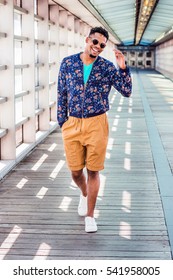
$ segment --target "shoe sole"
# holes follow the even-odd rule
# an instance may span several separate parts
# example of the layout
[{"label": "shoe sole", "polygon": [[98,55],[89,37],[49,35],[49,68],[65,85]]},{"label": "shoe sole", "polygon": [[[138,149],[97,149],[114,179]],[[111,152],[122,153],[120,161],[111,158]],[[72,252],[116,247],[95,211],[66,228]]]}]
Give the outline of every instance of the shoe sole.
[{"label": "shoe sole", "polygon": [[98,231],[96,230],[88,230],[90,231],[85,230],[86,233],[94,233]]},{"label": "shoe sole", "polygon": [[89,233],[96,232],[97,232],[97,227],[93,228],[95,227],[87,227],[89,228],[85,227],[85,232]]}]

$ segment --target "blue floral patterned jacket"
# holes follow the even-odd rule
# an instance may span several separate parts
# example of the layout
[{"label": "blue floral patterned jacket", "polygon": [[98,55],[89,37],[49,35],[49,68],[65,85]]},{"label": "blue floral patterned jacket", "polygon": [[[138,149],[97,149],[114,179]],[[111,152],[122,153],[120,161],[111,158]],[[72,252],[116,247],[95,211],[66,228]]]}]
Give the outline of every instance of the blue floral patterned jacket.
[{"label": "blue floral patterned jacket", "polygon": [[130,72],[128,67],[124,70],[121,69],[117,70],[113,63],[99,56],[94,63],[88,80],[85,86],[84,84],[83,75],[83,63],[80,57],[80,53],[72,55],[63,59],[60,69],[58,79],[58,105],[57,107],[58,111],[57,113],[58,121],[60,128],[68,118],[68,116],[73,116],[79,118],[87,118],[98,115],[102,114],[109,110],[109,102],[108,97],[112,86],[118,91],[125,97],[129,97],[131,94],[132,85]]}]

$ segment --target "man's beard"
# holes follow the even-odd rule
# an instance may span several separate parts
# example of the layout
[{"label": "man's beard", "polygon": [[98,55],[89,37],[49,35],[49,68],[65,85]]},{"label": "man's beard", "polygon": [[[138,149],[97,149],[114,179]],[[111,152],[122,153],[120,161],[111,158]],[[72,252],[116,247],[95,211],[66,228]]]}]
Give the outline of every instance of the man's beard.
[{"label": "man's beard", "polygon": [[91,58],[95,58],[98,57],[91,54],[89,55]]}]

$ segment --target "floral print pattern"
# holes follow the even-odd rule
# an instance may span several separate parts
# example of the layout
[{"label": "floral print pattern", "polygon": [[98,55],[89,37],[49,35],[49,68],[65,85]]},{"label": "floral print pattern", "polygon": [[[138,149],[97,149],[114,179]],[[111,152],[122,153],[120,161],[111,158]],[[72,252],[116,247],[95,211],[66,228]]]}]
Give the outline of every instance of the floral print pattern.
[{"label": "floral print pattern", "polygon": [[69,115],[74,117],[81,118],[87,118],[98,115],[102,114],[109,110],[109,102],[108,97],[112,86],[125,97],[129,97],[131,95],[132,85],[130,72],[128,66],[125,70],[121,69],[116,69],[115,65],[104,58],[99,56],[94,63],[88,80],[85,86],[84,84],[83,75],[83,63],[80,57],[80,53],[72,55],[63,59],[60,69],[58,79],[58,98],[57,115],[58,121],[60,128],[67,119]]}]

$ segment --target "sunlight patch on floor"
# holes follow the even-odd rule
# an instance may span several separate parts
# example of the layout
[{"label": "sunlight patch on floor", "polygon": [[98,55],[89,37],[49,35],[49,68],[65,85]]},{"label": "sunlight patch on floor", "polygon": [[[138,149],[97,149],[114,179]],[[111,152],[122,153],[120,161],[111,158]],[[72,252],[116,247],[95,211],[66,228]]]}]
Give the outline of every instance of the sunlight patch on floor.
[{"label": "sunlight patch on floor", "polygon": [[58,144],[54,143],[49,147],[48,151],[52,152],[56,147],[57,145]]},{"label": "sunlight patch on floor", "polygon": [[36,254],[34,258],[34,260],[43,260],[47,259],[47,255],[48,256],[51,249],[51,246],[46,243],[43,242],[39,247],[39,249],[38,249]]},{"label": "sunlight patch on floor", "polygon": [[106,181],[106,176],[105,176],[101,174],[100,175],[100,186],[98,196],[103,196],[104,194],[105,185]]},{"label": "sunlight patch on floor", "polygon": [[126,142],[125,145],[125,154],[130,155],[131,155],[131,143],[130,142]]},{"label": "sunlight patch on floor", "polygon": [[22,189],[27,182],[28,182],[28,179],[24,178],[22,178],[18,184],[16,186],[17,188]]},{"label": "sunlight patch on floor", "polygon": [[36,197],[40,199],[43,199],[48,190],[48,188],[44,187],[43,186],[37,194]]},{"label": "sunlight patch on floor", "polygon": [[65,162],[64,160],[60,160],[59,162],[52,172],[51,171],[50,178],[55,179],[62,168],[64,166]]},{"label": "sunlight patch on floor", "polygon": [[17,238],[18,238],[22,231],[22,228],[16,225],[15,225],[7,237],[1,245],[0,248],[0,260],[3,260],[4,258],[8,253],[14,244]]},{"label": "sunlight patch on floor", "polygon": [[131,169],[131,159],[127,158],[125,158],[124,161],[124,169],[130,171]]},{"label": "sunlight patch on floor", "polygon": [[122,196],[122,200],[121,202],[122,206],[122,210],[125,212],[130,213],[131,211],[131,193],[127,191],[123,191]]},{"label": "sunlight patch on floor", "polygon": [[131,239],[131,225],[129,223],[122,221],[120,223],[120,227],[119,234],[120,236],[127,239]]},{"label": "sunlight patch on floor", "polygon": [[64,197],[61,202],[60,206],[58,208],[66,212],[67,211],[72,200],[72,198],[65,196]]},{"label": "sunlight patch on floor", "polygon": [[34,171],[38,170],[38,169],[43,163],[47,158],[49,156],[47,154],[43,154],[41,157],[35,164],[35,165],[30,169]]}]

